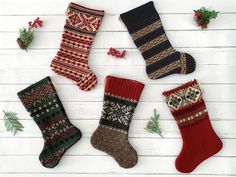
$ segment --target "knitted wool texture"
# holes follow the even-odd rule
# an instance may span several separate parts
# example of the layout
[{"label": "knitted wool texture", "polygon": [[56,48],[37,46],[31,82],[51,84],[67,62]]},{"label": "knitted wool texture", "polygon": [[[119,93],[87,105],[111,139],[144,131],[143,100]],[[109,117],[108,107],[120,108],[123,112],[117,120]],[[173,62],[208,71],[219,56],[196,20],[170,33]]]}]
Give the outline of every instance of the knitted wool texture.
[{"label": "knitted wool texture", "polygon": [[135,44],[141,52],[145,60],[146,64],[146,71],[150,79],[158,79],[175,73],[184,74],[192,73],[195,69],[196,65],[195,61],[192,56],[186,53],[179,52],[174,49],[168,39],[166,35],[159,16],[154,6],[153,2],[148,2],[148,3],[122,14],[120,16],[127,28],[133,39]]},{"label": "knitted wool texture", "polygon": [[137,154],[134,148],[130,144],[128,138],[128,132],[132,117],[138,102],[139,98],[144,87],[144,84],[133,80],[124,79],[111,76],[107,76],[106,82],[104,100],[102,115],[100,121],[99,126],[93,134],[91,138],[91,143],[95,148],[104,152],[108,154],[114,158],[121,167],[126,168],[131,168],[137,163],[138,159]]},{"label": "knitted wool texture", "polygon": [[55,57],[52,61],[51,66],[52,70],[61,75],[75,81],[82,91],[83,90],[87,91],[94,87],[97,83],[97,78],[91,70],[88,65],[88,56],[93,42],[97,31],[102,21],[104,15],[104,11],[97,10],[91,9],[78,5],[74,3],[70,3],[68,7],[67,13],[67,17],[62,37],[62,41],[60,45],[60,48]]},{"label": "knitted wool texture", "polygon": [[34,120],[40,129],[42,133],[44,140],[44,146],[39,158],[42,165],[48,168],[52,168],[56,166],[59,162],[65,152],[74,144],[81,138],[81,133],[79,129],[72,125],[70,121],[69,121],[62,104],[51,81],[50,77],[46,77],[40,81],[19,92],[18,95],[21,101],[30,115]]},{"label": "knitted wool texture", "polygon": [[177,170],[181,172],[188,173],[192,172],[199,164],[210,157],[219,152],[223,145],[221,141],[217,135],[212,127],[203,97],[202,96],[202,92],[198,83],[196,80],[194,80],[172,90],[163,93],[166,99],[166,102],[171,111],[171,112],[175,119],[180,130],[182,136],[183,142],[182,150],[177,158],[175,163]]}]

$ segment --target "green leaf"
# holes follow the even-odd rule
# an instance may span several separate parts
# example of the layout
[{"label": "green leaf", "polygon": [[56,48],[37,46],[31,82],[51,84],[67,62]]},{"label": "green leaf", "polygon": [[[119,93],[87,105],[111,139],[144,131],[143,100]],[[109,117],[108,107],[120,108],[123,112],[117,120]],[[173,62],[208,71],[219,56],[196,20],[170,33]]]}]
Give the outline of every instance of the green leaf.
[{"label": "green leaf", "polygon": [[162,137],[163,138],[161,131],[161,128],[159,126],[159,119],[160,115],[158,114],[157,113],[155,108],[154,110],[154,117],[151,117],[151,120],[149,121],[148,122],[145,129],[147,131],[150,133],[156,133]]},{"label": "green leaf", "polygon": [[217,16],[219,12],[220,11],[211,10],[204,7],[203,7],[198,10],[202,15],[202,17],[201,18],[204,23],[205,24],[211,23],[210,22],[211,19],[215,19]]},{"label": "green leaf", "polygon": [[26,47],[27,49],[29,45],[30,45],[34,38],[34,31],[29,29],[23,28],[22,27],[19,31],[19,37]]},{"label": "green leaf", "polygon": [[13,112],[7,112],[3,111],[4,113],[4,123],[7,131],[8,131],[12,132],[14,136],[16,135],[18,131],[23,131],[23,127],[24,128],[22,124],[19,121],[17,115],[17,113]]}]

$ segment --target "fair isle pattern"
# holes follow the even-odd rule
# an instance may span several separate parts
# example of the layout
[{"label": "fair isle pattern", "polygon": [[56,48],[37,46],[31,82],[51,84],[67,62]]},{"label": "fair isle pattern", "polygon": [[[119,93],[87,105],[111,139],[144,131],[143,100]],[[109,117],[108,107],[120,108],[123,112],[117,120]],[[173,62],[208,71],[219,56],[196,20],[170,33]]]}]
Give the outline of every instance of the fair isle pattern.
[{"label": "fair isle pattern", "polygon": [[[33,88],[29,91],[22,95],[21,96],[21,100],[24,105],[29,109],[38,105],[39,104],[40,104],[47,99],[52,97],[55,96],[55,91],[51,85],[52,84],[48,81],[42,83],[39,87]],[[36,112],[36,111],[37,110],[33,111]]]},{"label": "fair isle pattern", "polygon": [[18,95],[26,109],[34,120],[40,129],[42,133],[44,140],[44,147],[40,156],[40,160],[45,167],[52,168],[57,164],[64,153],[60,154],[63,152],[58,149],[62,149],[66,150],[80,139],[82,133],[74,126],[71,123],[68,119],[61,102],[52,83],[50,78],[47,77],[32,85],[18,93]]},{"label": "fair isle pattern", "polygon": [[62,116],[62,117],[58,119],[54,119],[53,121],[48,123],[45,125],[44,126],[42,132],[44,136],[45,142],[47,144],[56,139],[57,138],[59,138],[62,134],[66,134],[70,131],[74,130],[74,126],[67,121],[66,121],[64,116]]},{"label": "fair isle pattern", "polygon": [[111,94],[107,93],[105,93],[104,100],[102,115],[100,121],[100,125],[106,126],[107,127],[111,127],[112,129],[121,130],[121,132],[125,132],[124,131],[128,132],[130,123],[133,116],[133,114],[137,105],[137,102],[131,101],[129,99],[120,97],[121,96],[115,96]]},{"label": "fair isle pattern", "polygon": [[193,104],[201,100],[202,98],[202,93],[200,88],[198,84],[194,84],[190,86],[189,86],[186,88],[180,89],[175,92],[170,94],[171,95],[166,96],[166,102],[168,106],[171,110],[171,111],[175,111],[180,110]]},{"label": "fair isle pattern", "polygon": [[97,31],[102,21],[103,16],[105,12],[87,8],[70,2],[67,12],[67,17],[65,25],[61,43],[60,48],[55,57],[52,61],[51,66],[52,70],[59,74],[72,80],[79,86],[81,90],[87,91],[94,87],[97,83],[97,76],[93,73],[88,65],[88,56]]},{"label": "fair isle pattern", "polygon": [[78,30],[78,29],[84,32],[93,33],[97,30],[101,22],[102,18],[97,18],[97,16],[89,14],[86,13],[86,11],[82,12],[77,11],[73,9],[68,9],[68,15],[66,23],[67,28],[68,27],[70,27],[76,30]]},{"label": "fair isle pattern", "polygon": [[207,113],[207,111],[205,108],[204,110],[200,111],[195,114],[190,116],[176,121],[178,125],[179,124],[180,124],[191,121],[206,113]]},{"label": "fair isle pattern", "polygon": [[40,117],[40,116],[45,114],[49,112],[59,108],[59,104],[58,106],[57,101],[56,99],[52,99],[54,100],[47,102],[49,103],[46,103],[42,106],[37,107],[39,108],[34,107],[34,108],[31,113],[30,111],[29,113],[32,117],[37,116],[35,117]]},{"label": "fair isle pattern", "polygon": [[202,96],[202,92],[200,86],[197,81],[198,80],[194,80],[192,81],[187,83],[172,90],[164,92],[163,93],[165,100],[173,115],[180,129],[188,128],[192,126],[198,125],[199,123],[208,119],[209,119],[208,112]]},{"label": "fair isle pattern", "polygon": [[102,113],[102,117],[100,118],[105,119],[111,121],[115,123],[117,122],[126,126],[128,126],[129,123],[132,118],[132,114],[131,116],[130,112],[134,112],[134,107],[133,107],[129,105],[122,104],[108,100],[106,100],[105,99]]}]

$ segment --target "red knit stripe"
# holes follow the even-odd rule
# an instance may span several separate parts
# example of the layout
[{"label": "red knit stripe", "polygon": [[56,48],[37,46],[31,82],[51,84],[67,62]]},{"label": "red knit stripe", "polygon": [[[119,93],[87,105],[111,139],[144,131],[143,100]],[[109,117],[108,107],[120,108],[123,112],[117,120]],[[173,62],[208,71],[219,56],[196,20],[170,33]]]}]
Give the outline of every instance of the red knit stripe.
[{"label": "red knit stripe", "polygon": [[74,57],[81,57],[82,59],[82,57],[86,59],[88,58],[87,54],[79,53],[78,53],[75,51],[71,51],[64,48],[60,48],[59,51],[60,52],[65,53],[63,54],[67,54]]},{"label": "red knit stripe", "polygon": [[71,41],[74,42],[80,43],[88,45],[92,45],[92,42],[94,41],[84,38],[82,38],[78,36],[72,36],[67,34],[63,34],[63,38]]},{"label": "red knit stripe", "polygon": [[91,71],[86,68],[76,67],[72,65],[67,64],[67,63],[56,60],[55,60],[51,62],[56,65],[63,70],[73,71],[78,72],[81,74],[85,75],[89,73]]},{"label": "red knit stripe", "polygon": [[65,61],[66,63],[78,66],[83,66],[84,68],[88,68],[88,64],[87,61],[82,59],[78,58],[75,60],[74,58],[74,60],[70,58],[65,56],[66,57],[60,56],[62,55],[57,55],[55,58],[61,61]]},{"label": "red knit stripe", "polygon": [[63,43],[77,47],[87,50],[89,50],[91,47],[92,46],[84,43],[83,43],[69,40],[64,38],[62,41]]},{"label": "red knit stripe", "polygon": [[78,54],[76,55],[72,52],[67,51],[69,50],[63,51],[65,50],[59,50],[57,54],[58,55],[60,55],[62,57],[68,57],[70,59],[75,60],[79,60],[77,61],[83,60],[83,64],[85,61],[87,64],[88,59],[88,56],[83,54]]},{"label": "red knit stripe", "polygon": [[79,38],[85,40],[87,40],[92,42],[94,40],[94,36],[90,36],[82,34],[83,33],[78,33],[77,31],[77,33],[72,31],[66,30],[63,32],[63,35],[68,35],[72,37]]},{"label": "red knit stripe", "polygon": [[58,59],[62,61],[64,61],[68,63],[71,63],[77,65],[82,65],[88,67],[87,65],[87,63],[88,65],[87,60],[81,58],[77,58],[73,57],[73,59],[71,56],[59,54],[55,57]]},{"label": "red knit stripe", "polygon": [[77,8],[78,9],[89,12],[98,14],[99,15],[104,15],[104,10],[101,10],[93,9],[79,5],[75,3],[71,2],[69,5],[69,6],[73,6]]},{"label": "red knit stripe", "polygon": [[62,133],[49,140],[46,141],[46,144],[51,142],[61,137],[65,136],[69,133],[74,130],[76,130],[76,127],[72,126],[74,127],[72,127],[65,132]]},{"label": "red knit stripe", "polygon": [[60,68],[59,67],[54,65],[55,64],[51,64],[51,66],[52,70],[60,75],[61,75],[69,79],[76,81],[83,77],[83,75],[79,73],[76,73],[76,74],[72,72],[64,71]]},{"label": "red knit stripe", "polygon": [[88,56],[89,52],[90,51],[80,48],[69,45],[66,44],[62,42],[61,45],[61,47],[67,49],[68,50],[75,51],[85,54],[87,54]]},{"label": "red knit stripe", "polygon": [[72,42],[72,40],[67,38],[63,38],[63,40],[62,41],[67,43],[70,44],[80,46],[85,46],[82,48],[91,48],[92,43],[91,42],[83,41],[79,39],[78,40],[74,39]]},{"label": "red knit stripe", "polygon": [[71,55],[69,52],[65,53],[67,52],[58,51],[57,55],[55,56],[59,57],[64,58],[62,59],[69,61],[67,62],[76,63],[82,63],[86,65],[88,65],[88,60],[87,56],[81,55],[76,55],[78,56]]},{"label": "red knit stripe", "polygon": [[109,93],[113,95],[123,97],[129,99],[135,100],[138,101],[142,91],[144,87],[144,84],[140,82],[134,80],[130,80],[128,79],[115,77],[111,76],[107,76],[106,78],[105,93]]},{"label": "red knit stripe", "polygon": [[64,60],[64,59],[58,56],[54,57],[59,60],[58,61],[57,64],[61,63],[62,64],[68,67],[65,68],[72,70],[75,69],[73,70],[77,70],[77,68],[89,69],[87,65],[82,63],[79,63],[77,64],[73,62],[73,63],[69,61],[68,63],[68,60]]},{"label": "red knit stripe", "polygon": [[58,51],[57,55],[61,57],[65,57],[69,59],[70,60],[79,62],[77,61],[81,61],[82,63],[86,63],[87,65],[88,60],[88,56],[84,55],[81,54],[80,56],[80,54],[76,55],[71,54],[73,53],[68,52]]}]

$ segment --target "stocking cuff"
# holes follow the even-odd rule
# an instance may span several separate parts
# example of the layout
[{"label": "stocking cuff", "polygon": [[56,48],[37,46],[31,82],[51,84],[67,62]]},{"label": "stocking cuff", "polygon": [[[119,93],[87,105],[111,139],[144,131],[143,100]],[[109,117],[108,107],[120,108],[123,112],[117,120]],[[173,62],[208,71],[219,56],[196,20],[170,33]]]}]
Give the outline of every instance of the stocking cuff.
[{"label": "stocking cuff", "polygon": [[186,124],[189,122],[196,122],[200,120],[200,118],[206,118],[203,115],[207,113],[206,106],[203,99],[202,94],[202,92],[198,83],[197,80],[194,80],[176,88],[168,91],[163,92],[164,97],[166,102],[172,113],[178,124]]},{"label": "stocking cuff", "polygon": [[144,87],[144,84],[140,82],[133,80],[125,79],[112,76],[107,76],[106,79],[105,94],[110,94],[108,95],[116,96],[122,98],[126,100],[130,100],[136,102],[138,102],[140,96]]},{"label": "stocking cuff", "polygon": [[[102,21],[102,19],[104,15],[104,11],[102,10],[98,10],[85,7],[71,2],[68,7],[67,12],[67,16],[66,23],[64,27],[67,30],[77,33],[77,32],[81,33],[85,35],[90,35],[94,36],[99,28]],[[74,38],[74,37],[75,36],[71,37]]]},{"label": "stocking cuff", "polygon": [[63,113],[64,112],[63,107],[58,96],[49,76],[37,82],[17,93],[17,94],[20,99],[22,103],[30,114],[34,118],[39,116],[38,112],[46,112],[53,108],[53,109],[58,108],[62,109]]},{"label": "stocking cuff", "polygon": [[203,101],[202,94],[202,92],[198,83],[197,80],[193,80],[193,81],[188,82],[178,87],[168,91],[163,92],[163,94],[165,98],[165,100],[172,113],[174,113],[185,109],[192,106],[193,105],[198,103],[199,102]]},{"label": "stocking cuff", "polygon": [[87,13],[98,16],[104,16],[104,10],[90,9],[92,8],[85,7],[72,2],[70,2],[68,6],[69,9],[73,9],[78,11]]},{"label": "stocking cuff", "polygon": [[121,18],[124,23],[130,32],[132,32],[133,29],[136,25],[146,21],[150,19],[153,19],[153,17],[159,17],[159,16],[154,6],[154,5],[153,1],[151,1],[147,3],[129,11],[120,15]]}]

